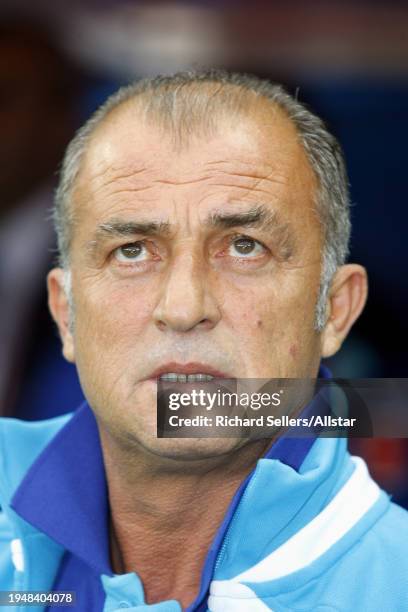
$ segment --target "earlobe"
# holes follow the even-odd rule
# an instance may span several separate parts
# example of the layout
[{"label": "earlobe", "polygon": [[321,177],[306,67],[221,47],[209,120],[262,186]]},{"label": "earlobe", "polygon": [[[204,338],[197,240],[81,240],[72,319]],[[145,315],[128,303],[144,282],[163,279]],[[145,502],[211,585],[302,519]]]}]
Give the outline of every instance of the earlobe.
[{"label": "earlobe", "polygon": [[62,351],[65,358],[70,362],[75,362],[74,351],[74,344],[70,322],[70,309],[69,300],[65,290],[64,275],[64,271],[60,268],[54,268],[49,272],[47,277],[48,297],[48,303],[51,314],[58,327],[59,332],[62,343]]},{"label": "earlobe", "polygon": [[338,351],[349,332],[352,326],[361,313],[367,300],[368,286],[366,269],[361,266],[356,264],[348,264],[340,267],[337,271],[332,282],[328,300],[328,317],[325,328],[322,334],[322,357],[329,357],[333,355]]}]

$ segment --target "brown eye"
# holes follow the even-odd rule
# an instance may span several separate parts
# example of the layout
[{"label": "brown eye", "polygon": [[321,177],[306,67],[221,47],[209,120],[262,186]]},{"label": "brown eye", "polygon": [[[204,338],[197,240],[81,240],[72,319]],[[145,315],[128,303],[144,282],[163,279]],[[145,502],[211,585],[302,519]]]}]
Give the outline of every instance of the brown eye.
[{"label": "brown eye", "polygon": [[234,244],[235,250],[241,254],[245,255],[250,253],[254,250],[255,246],[255,241],[251,239],[247,238],[240,238],[235,240],[233,244]]},{"label": "brown eye", "polygon": [[148,252],[144,243],[139,241],[137,242],[125,245],[118,248],[114,251],[115,258],[119,261],[130,261],[135,260],[139,261],[146,260],[148,256]]},{"label": "brown eye", "polygon": [[234,239],[230,245],[229,252],[230,256],[237,257],[255,257],[260,255],[265,251],[265,247],[260,243],[254,239],[249,237],[242,236]]}]

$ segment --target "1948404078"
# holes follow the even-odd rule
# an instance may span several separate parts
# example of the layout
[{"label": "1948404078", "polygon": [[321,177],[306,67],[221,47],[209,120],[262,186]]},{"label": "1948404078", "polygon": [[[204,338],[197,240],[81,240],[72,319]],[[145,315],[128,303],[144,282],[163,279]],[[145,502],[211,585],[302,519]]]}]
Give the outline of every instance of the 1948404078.
[{"label": "1948404078", "polygon": [[50,604],[64,606],[71,606],[76,604],[76,596],[75,592],[67,591],[0,591],[0,606],[6,605],[11,606],[18,606],[24,604],[25,606],[43,604]]}]

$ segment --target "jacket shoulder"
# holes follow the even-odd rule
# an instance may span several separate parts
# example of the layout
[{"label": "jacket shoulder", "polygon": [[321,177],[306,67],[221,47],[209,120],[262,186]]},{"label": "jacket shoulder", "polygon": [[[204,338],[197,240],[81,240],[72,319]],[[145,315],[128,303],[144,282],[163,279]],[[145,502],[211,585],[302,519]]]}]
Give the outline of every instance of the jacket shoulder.
[{"label": "jacket shoulder", "polygon": [[48,443],[68,421],[72,417],[71,413],[54,418],[40,421],[30,422],[12,418],[0,418],[0,505],[6,503],[22,479],[28,469]]},{"label": "jacket shoulder", "polygon": [[373,531],[374,536],[382,542],[384,554],[388,554],[393,555],[400,551],[404,558],[405,565],[408,567],[408,511],[396,504],[391,502],[387,510],[378,522]]},{"label": "jacket shoulder", "polygon": [[51,440],[72,417],[73,413],[41,421],[29,422],[11,418],[0,418],[0,590],[13,590],[15,568],[13,558],[13,545],[20,536],[16,528],[13,512],[9,507],[9,502],[14,492],[30,467],[46,446]]},{"label": "jacket shoulder", "polygon": [[353,609],[353,602],[360,601],[360,608],[369,611],[384,609],[399,612],[405,612],[408,599],[408,512],[394,503],[389,503],[387,509],[378,520],[344,557],[337,567],[340,572],[333,568],[333,578],[330,582],[330,594],[334,605],[336,601],[345,601],[345,609]]}]

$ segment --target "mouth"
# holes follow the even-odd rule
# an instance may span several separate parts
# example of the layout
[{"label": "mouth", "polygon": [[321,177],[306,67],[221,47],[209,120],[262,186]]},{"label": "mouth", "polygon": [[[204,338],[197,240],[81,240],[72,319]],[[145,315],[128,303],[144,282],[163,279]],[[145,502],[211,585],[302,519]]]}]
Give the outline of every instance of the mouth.
[{"label": "mouth", "polygon": [[216,378],[232,378],[232,376],[207,364],[195,362],[180,364],[175,362],[171,362],[163,365],[155,370],[148,378],[167,382],[188,383],[197,383],[208,382]]}]

